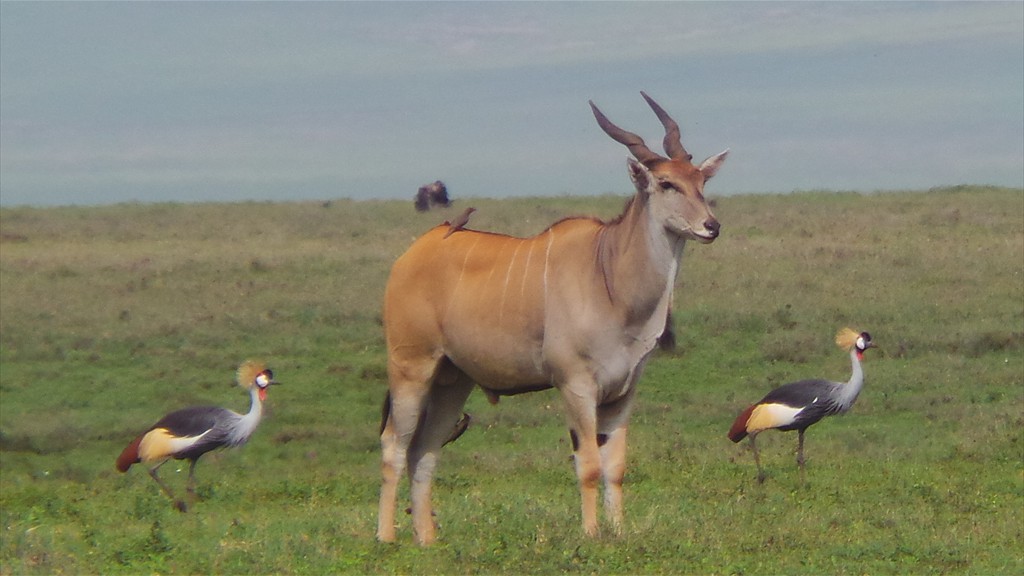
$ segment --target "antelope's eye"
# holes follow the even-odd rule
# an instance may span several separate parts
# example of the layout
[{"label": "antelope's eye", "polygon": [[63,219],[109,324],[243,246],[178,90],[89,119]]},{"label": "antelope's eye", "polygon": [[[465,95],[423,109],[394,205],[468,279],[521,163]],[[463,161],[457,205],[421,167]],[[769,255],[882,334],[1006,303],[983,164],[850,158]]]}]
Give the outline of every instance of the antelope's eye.
[{"label": "antelope's eye", "polygon": [[675,189],[675,187],[671,182],[667,181],[661,181],[660,180],[659,185],[663,190],[671,190]]}]

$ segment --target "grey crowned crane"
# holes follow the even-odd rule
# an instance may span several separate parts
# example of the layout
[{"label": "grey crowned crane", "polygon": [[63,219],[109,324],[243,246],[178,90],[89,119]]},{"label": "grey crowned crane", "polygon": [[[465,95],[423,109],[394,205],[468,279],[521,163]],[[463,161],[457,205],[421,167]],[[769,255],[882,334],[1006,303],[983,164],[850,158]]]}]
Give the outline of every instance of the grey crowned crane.
[{"label": "grey crowned crane", "polygon": [[799,435],[797,462],[800,468],[801,482],[804,483],[804,435],[807,428],[827,416],[845,413],[852,407],[863,387],[864,375],[861,364],[864,352],[875,345],[867,332],[857,332],[845,327],[836,334],[836,343],[841,349],[849,351],[852,364],[852,375],[849,381],[844,383],[824,380],[805,380],[787,384],[774,389],[758,402],[745,410],[737,417],[728,434],[729,439],[737,443],[749,435],[752,450],[758,470],[758,482],[764,482],[765,475],[760,462],[755,439],[760,432],[770,429],[784,431],[797,430]]},{"label": "grey crowned crane", "polygon": [[243,363],[237,370],[237,384],[250,391],[251,403],[249,412],[243,415],[224,408],[209,406],[190,407],[167,414],[152,426],[133,440],[122,452],[115,463],[119,472],[127,472],[131,465],[139,462],[156,463],[149,470],[150,475],[171,499],[178,510],[184,513],[187,509],[186,503],[176,498],[170,489],[158,476],[157,470],[170,459],[190,460],[187,490],[190,495],[195,494],[195,480],[194,471],[198,460],[203,454],[219,448],[239,446],[247,442],[256,428],[262,416],[262,405],[266,398],[268,387],[276,382],[271,371],[262,363],[250,360]]}]

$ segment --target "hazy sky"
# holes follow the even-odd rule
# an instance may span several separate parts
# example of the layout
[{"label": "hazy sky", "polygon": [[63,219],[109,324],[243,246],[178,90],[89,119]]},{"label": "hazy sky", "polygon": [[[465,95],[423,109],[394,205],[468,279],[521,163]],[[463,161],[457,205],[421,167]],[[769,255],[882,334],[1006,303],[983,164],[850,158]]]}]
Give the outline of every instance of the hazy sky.
[{"label": "hazy sky", "polygon": [[834,3],[456,2],[376,3],[70,3],[0,2],[0,201],[5,205],[95,204],[116,202],[411,198],[420,185],[441,178],[453,197],[617,193],[631,192],[624,162],[628,152],[598,129],[586,101],[593,99],[613,122],[644,137],[651,147],[659,150],[663,130],[638,93],[645,89],[682,125],[684,144],[697,161],[731,147],[729,160],[708,187],[709,195],[813,189],[855,190],[916,189],[965,183],[1024,187],[1024,3]]}]

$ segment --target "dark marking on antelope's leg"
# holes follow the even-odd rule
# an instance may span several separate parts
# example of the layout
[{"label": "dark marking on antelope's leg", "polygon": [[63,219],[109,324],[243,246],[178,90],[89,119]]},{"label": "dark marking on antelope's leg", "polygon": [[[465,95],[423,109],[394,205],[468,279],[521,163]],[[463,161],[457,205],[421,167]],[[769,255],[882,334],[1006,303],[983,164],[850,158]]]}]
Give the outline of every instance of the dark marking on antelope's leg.
[{"label": "dark marking on antelope's leg", "polygon": [[[573,452],[578,451],[579,447],[579,439],[577,433],[573,430],[569,429],[570,437],[572,444]],[[599,433],[596,437],[598,447],[602,447],[607,443],[609,439],[609,434]]]}]

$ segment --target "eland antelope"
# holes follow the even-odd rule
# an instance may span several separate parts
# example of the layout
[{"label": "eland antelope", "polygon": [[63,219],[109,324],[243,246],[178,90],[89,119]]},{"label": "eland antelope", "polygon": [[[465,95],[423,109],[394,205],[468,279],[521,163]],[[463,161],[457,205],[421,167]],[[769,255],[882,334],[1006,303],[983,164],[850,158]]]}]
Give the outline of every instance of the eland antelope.
[{"label": "eland antelope", "polygon": [[473,387],[480,386],[493,402],[502,396],[556,387],[563,398],[581,496],[583,529],[588,536],[598,535],[597,500],[600,480],[604,481],[606,514],[616,532],[621,530],[627,425],[638,379],[666,324],[679,262],[687,239],[710,244],[721,230],[702,194],[704,186],[724,162],[728,149],[695,166],[681,143],[678,125],[651,99],[642,93],[666,129],[664,158],[649,149],[639,136],[616,127],[590,102],[600,128],[629,149],[628,170],[636,191],[619,217],[606,222],[591,218],[567,218],[528,239],[465,229],[443,241],[449,226],[436,226],[414,242],[394,264],[385,290],[383,320],[388,357],[389,388],[382,425],[382,476],[377,535],[380,541],[394,541],[397,486],[407,467],[411,481],[412,519],[416,539],[423,545],[436,540],[431,497],[432,481],[441,446],[457,434],[464,404]]}]

